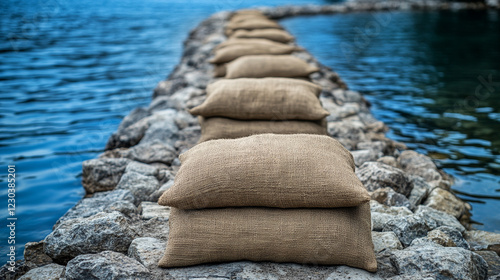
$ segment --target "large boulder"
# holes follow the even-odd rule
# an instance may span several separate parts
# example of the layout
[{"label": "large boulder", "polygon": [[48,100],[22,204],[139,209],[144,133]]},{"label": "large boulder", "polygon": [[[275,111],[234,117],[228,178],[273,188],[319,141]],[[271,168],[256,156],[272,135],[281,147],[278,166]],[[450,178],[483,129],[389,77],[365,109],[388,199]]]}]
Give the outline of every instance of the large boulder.
[{"label": "large boulder", "polygon": [[415,214],[425,220],[430,229],[434,229],[441,226],[447,226],[455,228],[462,233],[465,231],[465,227],[453,216],[441,211],[432,208],[424,205],[421,205],[416,208]]},{"label": "large boulder", "polygon": [[473,250],[488,250],[495,251],[500,257],[500,233],[496,233],[478,230],[473,230],[465,232],[464,236],[468,242]]},{"label": "large boulder", "polygon": [[466,211],[465,203],[459,199],[453,194],[443,189],[439,188],[434,188],[430,193],[424,203],[426,206],[442,211],[451,215],[459,219]]},{"label": "large boulder", "polygon": [[149,199],[150,195],[157,191],[160,186],[158,180],[153,176],[149,176],[143,175],[139,173],[133,172],[126,172],[122,177],[117,186],[117,190],[126,190],[132,193],[135,198],[137,203]]},{"label": "large boulder", "polygon": [[68,262],[65,272],[66,279],[71,280],[103,280],[101,279],[118,280],[132,279],[139,280],[151,280],[151,275],[149,270],[140,263],[134,259],[130,258],[123,254],[111,251],[105,251],[98,254],[90,254],[80,255]]},{"label": "large boulder", "polygon": [[407,197],[410,195],[413,186],[407,177],[402,170],[393,167],[380,162],[365,162],[360,168],[356,170],[356,174],[368,191],[374,191],[380,188],[390,187],[395,191],[402,194]]},{"label": "large boulder", "polygon": [[155,163],[160,163],[168,165],[177,157],[176,149],[167,143],[164,143],[158,140],[155,140],[150,143],[142,144],[137,145],[130,148],[120,148],[108,151],[101,155],[102,158],[126,158],[144,163],[150,164]]},{"label": "large boulder", "polygon": [[166,247],[166,242],[159,239],[148,237],[141,237],[133,240],[128,250],[128,256],[135,259],[149,269],[154,269],[158,267],[158,263],[165,251]]},{"label": "large boulder", "polygon": [[415,215],[410,215],[408,216],[396,217],[395,219],[389,220],[382,230],[385,232],[394,232],[401,242],[405,247],[409,246],[414,239],[417,238],[427,236],[427,232],[430,230],[425,220]]},{"label": "large boulder", "polygon": [[56,229],[45,238],[44,243],[44,252],[53,259],[60,263],[64,263],[81,254],[96,253],[108,250],[112,250],[120,252],[126,252],[132,240],[136,237],[136,233],[125,216],[119,212],[115,211],[109,213],[101,213],[85,218],[76,218],[62,222]]},{"label": "large boulder", "polygon": [[65,267],[62,265],[51,263],[53,264],[49,264],[29,270],[28,272],[18,279],[21,280],[58,280],[63,278]]},{"label": "large boulder", "polygon": [[429,182],[434,181],[438,181],[442,179],[442,177],[432,159],[427,156],[423,155],[411,150],[406,150],[401,153],[398,159],[398,164],[402,167],[404,171],[412,175],[416,175],[421,177]]},{"label": "large boulder", "polygon": [[98,158],[84,161],[82,165],[82,184],[87,193],[90,194],[97,192],[107,191],[115,188],[125,170],[126,166],[130,163],[130,159],[120,158]]}]

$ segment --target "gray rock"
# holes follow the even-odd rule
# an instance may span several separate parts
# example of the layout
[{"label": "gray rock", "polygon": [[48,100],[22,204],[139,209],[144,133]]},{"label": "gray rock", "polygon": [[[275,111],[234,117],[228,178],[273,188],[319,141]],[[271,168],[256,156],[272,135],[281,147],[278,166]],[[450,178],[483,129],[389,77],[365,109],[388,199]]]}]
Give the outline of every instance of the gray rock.
[{"label": "gray rock", "polygon": [[432,159],[426,156],[411,150],[407,150],[402,152],[398,159],[398,162],[405,172],[410,174],[419,176],[423,178],[428,182],[432,181],[441,180],[442,178],[437,168]]},{"label": "gray rock", "polygon": [[328,122],[328,131],[329,135],[335,138],[340,142],[349,150],[353,150],[359,142],[365,142],[368,140],[363,130],[364,126],[363,122],[357,121],[341,121],[339,122]]},{"label": "gray rock", "polygon": [[391,260],[396,269],[398,274],[414,279],[422,279],[426,277],[430,277],[434,279],[486,279],[488,266],[484,259],[478,255],[462,248],[452,247],[447,247],[423,245],[424,246],[412,246],[402,250],[396,250],[391,252],[392,255]]},{"label": "gray rock", "polygon": [[81,255],[68,262],[65,273],[66,280],[100,280],[104,279],[115,280],[134,279],[138,280],[142,279],[147,280],[151,279],[151,273],[141,263],[120,253],[109,251],[105,251],[98,254],[89,254]]},{"label": "gray rock", "polygon": [[20,276],[19,280],[58,280],[62,278],[64,273],[65,267],[61,265],[52,263],[53,264],[48,264],[43,266],[32,269],[25,274],[21,277]]},{"label": "gray rock", "polygon": [[168,165],[176,158],[176,153],[175,149],[171,146],[165,143],[158,141],[153,141],[155,142],[144,144],[140,144],[128,149],[122,148],[116,149],[109,151],[105,152],[101,157],[118,158],[126,158],[130,159],[144,163],[150,164],[157,163],[162,163]]},{"label": "gray rock", "polygon": [[154,90],[153,97],[154,100],[161,96],[168,96],[172,94],[176,91],[184,87],[185,83],[184,79],[171,79],[163,81],[162,81],[158,83],[158,84]]},{"label": "gray rock", "polygon": [[177,133],[179,130],[175,122],[175,118],[178,113],[173,110],[166,110],[155,113],[156,120],[150,124],[139,144],[146,144],[151,143],[156,141],[173,145],[177,139]]},{"label": "gray rock", "polygon": [[157,202],[158,200],[164,192],[170,188],[174,184],[174,180],[169,180],[168,182],[164,184],[149,197],[148,201],[150,201]]},{"label": "gray rock", "polygon": [[129,201],[119,200],[121,201],[116,201],[112,203],[105,209],[104,208],[104,212],[111,212],[116,211],[120,212],[128,217],[132,217],[133,215],[138,213],[138,210],[134,203],[133,203]]},{"label": "gray rock", "polygon": [[392,215],[409,215],[414,214],[406,207],[395,207],[397,206],[390,207],[386,205],[384,205],[374,200],[370,200],[370,208],[372,213],[376,212],[379,213],[384,213]]},{"label": "gray rock", "polygon": [[137,236],[144,237],[150,237],[162,240],[166,242],[168,238],[169,230],[169,226],[168,222],[163,218],[154,217],[148,220],[139,220],[139,222],[132,225],[134,228],[135,232],[137,232]]},{"label": "gray rock", "polygon": [[464,202],[457,198],[456,196],[449,192],[440,188],[434,188],[429,194],[427,198],[424,203],[426,206],[442,211],[451,215],[457,218],[459,218],[466,212],[466,208]]},{"label": "gray rock", "polygon": [[150,197],[151,194],[158,190],[159,186],[159,182],[155,177],[151,176],[146,176],[139,173],[133,172],[126,172],[122,177],[116,188],[129,191],[133,194],[136,199],[136,203],[146,200]]},{"label": "gray rock", "polygon": [[454,217],[444,212],[422,205],[420,205],[415,212],[415,214],[425,220],[430,229],[434,229],[441,226],[447,226],[455,228],[462,233],[465,231],[465,227]]},{"label": "gray rock", "polygon": [[92,194],[91,193],[111,190],[115,188],[125,170],[126,166],[130,163],[130,159],[118,158],[99,158],[85,161],[82,164],[82,184],[88,194]]},{"label": "gray rock", "polygon": [[397,192],[402,194],[406,196],[410,195],[412,189],[412,185],[402,170],[393,167],[379,162],[365,162],[360,168],[356,170],[356,174],[361,181],[367,189],[367,190],[372,191],[381,188],[389,187],[393,189]]},{"label": "gray rock", "polygon": [[25,264],[31,269],[52,263],[52,259],[47,255],[44,253],[43,248],[44,243],[43,240],[42,241],[36,242],[29,242],[25,244],[24,251],[24,256]]},{"label": "gray rock", "polygon": [[198,125],[198,119],[194,116],[190,114],[186,111],[178,111],[175,118],[175,122],[179,129],[183,129],[190,126]]},{"label": "gray rock", "polygon": [[458,247],[466,249],[470,249],[469,245],[460,232],[460,231],[453,227],[441,226],[427,233],[427,238],[430,240],[442,246],[447,247]]},{"label": "gray rock", "polygon": [[378,159],[377,160],[377,161],[391,166],[396,168],[400,168],[399,164],[397,162],[396,158],[395,158],[391,156],[384,156]]},{"label": "gray rock", "polygon": [[[372,273],[370,273],[364,270],[352,268],[352,267],[343,266],[339,266],[337,267],[336,267],[334,272],[330,273],[325,280],[349,279],[364,280],[381,280],[384,278],[379,277],[379,276]],[[308,278],[312,280],[312,277]]]},{"label": "gray rock", "polygon": [[496,233],[478,230],[472,230],[464,233],[464,237],[468,242],[473,250],[488,250],[495,251],[500,257],[500,233]]},{"label": "gray rock", "polygon": [[337,89],[332,92],[332,94],[335,100],[341,103],[349,102],[362,103],[364,98],[363,97],[359,92],[348,90],[341,89]]},{"label": "gray rock", "polygon": [[148,220],[153,218],[168,219],[170,215],[170,207],[159,205],[155,202],[142,202],[140,206],[142,219],[144,219]]},{"label": "gray rock", "polygon": [[377,201],[382,204],[389,206],[393,206],[404,207],[411,209],[410,203],[408,199],[403,195],[394,191],[392,188],[386,187],[388,188],[380,188],[373,191],[371,195],[371,199]]},{"label": "gray rock", "polygon": [[133,240],[128,250],[128,256],[135,259],[149,269],[154,269],[158,268],[158,263],[164,253],[166,249],[166,243],[159,239],[148,237],[141,237]]},{"label": "gray rock", "polygon": [[487,262],[488,266],[488,279],[498,279],[500,276],[500,257],[496,252],[492,251],[476,251],[475,253],[479,255]]},{"label": "gray rock", "polygon": [[425,221],[421,217],[414,215],[410,215],[406,216],[402,216],[388,221],[385,225],[383,229],[384,232],[390,231],[394,232],[401,242],[405,247],[409,246],[414,239],[417,238],[426,236],[429,228]]},{"label": "gray rock", "polygon": [[159,169],[156,167],[146,164],[134,161],[131,161],[127,166],[125,170],[125,173],[130,172],[134,172],[139,173],[145,176],[153,176],[157,177],[159,173]]},{"label": "gray rock", "polygon": [[372,238],[374,246],[375,253],[378,253],[384,250],[398,250],[403,249],[403,246],[394,232],[372,232]]},{"label": "gray rock", "polygon": [[118,131],[112,134],[107,143],[105,149],[108,150],[121,147],[128,147],[132,144],[135,145],[138,141],[134,143],[130,143],[130,141],[126,141],[122,142],[120,139],[121,135],[125,134],[124,131],[130,126],[144,118],[148,116],[147,109],[141,107],[137,107],[139,108],[134,109],[131,113],[124,118],[120,124]]},{"label": "gray rock", "polygon": [[[115,209],[118,211],[123,212],[115,208],[117,205],[116,203],[121,201],[131,203],[133,204],[135,202],[135,198],[131,192],[127,190],[120,189],[111,191],[96,193],[92,197],[84,198],[81,200],[73,207],[64,214],[56,223],[53,228],[55,229],[58,225],[65,221],[77,218],[84,218],[89,217],[104,211],[107,209]],[[126,212],[130,211],[127,208]]]},{"label": "gray rock", "polygon": [[76,218],[62,222],[56,229],[45,238],[44,243],[44,250],[47,255],[61,263],[65,263],[78,255],[90,253],[96,253],[107,250],[112,250],[120,252],[126,252],[130,244],[137,234],[130,225],[130,221],[122,214],[116,211],[109,213],[99,213],[90,217],[84,218]]},{"label": "gray rock", "polygon": [[363,163],[371,161],[375,161],[383,155],[382,153],[374,150],[355,150],[357,151],[352,151],[351,153],[354,159],[355,164],[357,167],[362,165]]},{"label": "gray rock", "polygon": [[408,198],[412,210],[416,209],[416,207],[422,203],[427,197],[432,188],[431,187],[425,180],[418,176],[414,176],[410,175],[408,177],[413,186],[412,190],[409,197]]}]

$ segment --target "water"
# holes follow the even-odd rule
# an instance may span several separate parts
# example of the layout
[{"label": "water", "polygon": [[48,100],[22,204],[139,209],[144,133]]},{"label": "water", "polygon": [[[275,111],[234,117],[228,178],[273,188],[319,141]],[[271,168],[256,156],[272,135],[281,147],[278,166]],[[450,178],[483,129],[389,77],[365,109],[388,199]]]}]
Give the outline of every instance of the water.
[{"label": "water", "polygon": [[[170,73],[180,59],[182,52],[182,43],[189,31],[203,19],[215,12],[255,5],[268,5],[267,1],[195,1],[188,4],[184,1],[88,1],[49,0],[45,1],[0,1],[0,79],[1,83],[0,92],[0,185],[0,266],[7,260],[9,232],[7,228],[7,165],[15,164],[16,168],[16,247],[17,259],[22,258],[23,246],[26,242],[42,240],[50,232],[54,223],[85,194],[81,184],[81,162],[95,157],[101,153],[110,134],[116,130],[121,119],[133,108],[149,104],[153,87]],[[276,1],[272,4],[281,5],[291,1]],[[291,3],[303,4],[311,1],[292,1]]]},{"label": "water", "polygon": [[456,181],[452,188],[465,200],[473,205],[473,220],[479,223],[474,227],[500,233],[500,138],[497,133],[500,129],[500,30],[499,12],[487,11],[437,12],[419,12],[361,13],[331,16],[300,17],[281,21],[297,39],[298,43],[307,49],[323,63],[338,72],[351,89],[362,92],[372,104],[372,111],[377,118],[385,122],[391,128],[388,137],[407,144],[409,148],[414,149],[435,159],[437,164],[455,177]]}]

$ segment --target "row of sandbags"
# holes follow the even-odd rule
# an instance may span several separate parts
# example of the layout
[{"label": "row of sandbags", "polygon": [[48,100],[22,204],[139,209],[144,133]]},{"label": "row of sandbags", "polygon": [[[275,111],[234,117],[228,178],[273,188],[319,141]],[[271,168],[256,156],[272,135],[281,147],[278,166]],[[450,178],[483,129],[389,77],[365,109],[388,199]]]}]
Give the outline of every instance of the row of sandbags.
[{"label": "row of sandbags", "polygon": [[[328,114],[319,101],[320,87],[306,80],[309,74],[318,70],[294,56],[274,52],[279,49],[285,50],[283,43],[293,39],[277,23],[254,11],[242,11],[234,14],[225,29],[229,39],[217,47],[212,62],[225,71],[225,78],[208,85],[206,100],[189,112],[199,117],[202,130],[201,142],[180,156],[181,165],[176,175],[173,186],[160,197],[158,204],[172,207],[169,223],[170,229],[166,251],[158,265],[162,267],[176,267],[208,263],[246,260],[331,265],[347,265],[373,271],[377,268],[371,235],[370,196],[355,174],[353,157],[338,141],[326,135],[325,118]],[[267,34],[279,34],[288,40],[265,41],[274,38]]]}]

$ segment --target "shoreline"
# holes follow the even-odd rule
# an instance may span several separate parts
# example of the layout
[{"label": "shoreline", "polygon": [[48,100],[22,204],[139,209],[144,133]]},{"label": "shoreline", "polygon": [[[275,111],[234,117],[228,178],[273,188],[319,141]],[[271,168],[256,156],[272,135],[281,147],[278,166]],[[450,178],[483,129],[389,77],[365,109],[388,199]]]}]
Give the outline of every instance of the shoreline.
[{"label": "shoreline", "polygon": [[[320,72],[311,75],[312,82],[322,86],[321,100],[324,106],[331,114],[328,118],[328,132],[350,150],[356,162],[358,176],[372,193],[372,218],[374,243],[380,268],[376,275],[345,266],[326,267],[292,264],[239,262],[174,269],[160,269],[155,264],[164,251],[168,229],[168,208],[156,205],[156,200],[172,183],[179,164],[178,155],[195,145],[200,135],[198,120],[186,111],[204,101],[205,86],[215,80],[212,76],[213,67],[208,63],[213,48],[225,39],[222,29],[230,13],[220,12],[201,22],[190,34],[184,45],[184,51],[180,62],[166,80],[159,83],[148,108],[137,108],[124,118],[117,131],[109,139],[105,152],[96,159],[84,161],[82,182],[87,194],[56,223],[51,234],[43,241],[26,243],[25,260],[18,263],[19,271],[39,276],[43,268],[53,274],[65,273],[67,279],[77,279],[89,273],[80,264],[84,261],[120,267],[124,261],[130,265],[129,276],[144,279],[156,278],[183,279],[190,276],[207,277],[211,275],[251,275],[246,277],[270,277],[279,275],[278,269],[289,275],[336,275],[340,273],[356,277],[426,276],[426,271],[404,271],[404,267],[395,268],[393,262],[410,265],[422,250],[432,259],[433,254],[450,254],[445,260],[459,260],[467,263],[476,270],[466,271],[470,277],[484,275],[486,259],[500,253],[499,234],[467,230],[470,206],[460,200],[449,191],[453,180],[436,167],[429,157],[407,150],[405,146],[385,137],[387,127],[370,113],[369,104],[360,93],[349,91],[337,73],[322,65],[308,51],[299,51],[292,54],[320,68]],[[260,9],[270,17],[276,19],[292,16],[354,12],[418,9],[482,9],[487,7],[469,3],[413,6],[403,3],[388,2],[376,4],[353,4],[321,6],[292,6]],[[400,192],[379,186],[393,181],[406,187]],[[92,232],[95,227],[112,228],[112,232]],[[486,252],[482,258],[471,252],[470,248]],[[445,268],[458,273],[459,266]],[[409,231],[421,232],[415,237]]]}]

